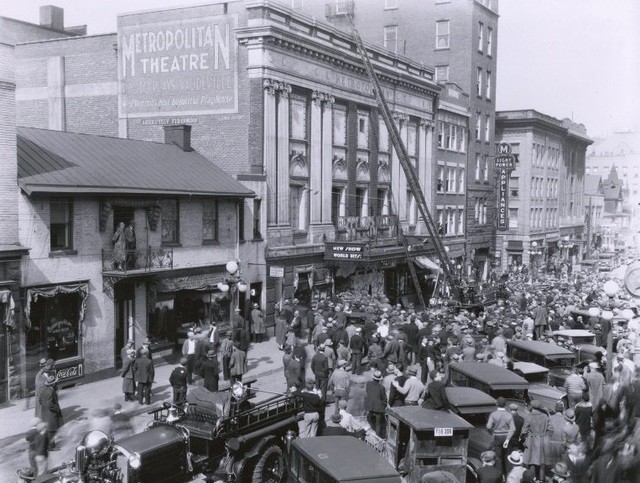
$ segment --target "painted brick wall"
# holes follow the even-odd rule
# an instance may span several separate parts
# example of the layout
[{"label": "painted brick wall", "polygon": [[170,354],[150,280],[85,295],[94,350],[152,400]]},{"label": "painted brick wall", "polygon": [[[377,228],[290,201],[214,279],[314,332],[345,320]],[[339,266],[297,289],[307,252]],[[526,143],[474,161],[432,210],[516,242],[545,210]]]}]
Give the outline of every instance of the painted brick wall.
[{"label": "painted brick wall", "polygon": [[67,114],[66,123],[66,130],[72,132],[83,132],[83,133],[118,137],[117,112],[117,105],[113,97],[105,96],[91,96],[93,97],[66,98],[66,110]]}]

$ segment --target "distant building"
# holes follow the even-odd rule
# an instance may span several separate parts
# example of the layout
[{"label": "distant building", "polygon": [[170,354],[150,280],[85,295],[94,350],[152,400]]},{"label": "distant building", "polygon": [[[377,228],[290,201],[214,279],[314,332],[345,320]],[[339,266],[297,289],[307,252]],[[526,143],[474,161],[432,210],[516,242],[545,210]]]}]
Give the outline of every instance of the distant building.
[{"label": "distant building", "polygon": [[604,209],[605,201],[603,183],[602,178],[598,175],[591,175],[587,174],[585,177],[585,186],[584,190],[585,204],[585,233],[587,241],[585,251],[585,258],[589,258],[595,249],[599,249],[602,244],[602,233],[604,218]]},{"label": "distant building", "polygon": [[624,132],[616,132],[602,139],[596,139],[587,153],[587,173],[601,176],[603,180],[608,177],[612,168],[616,167],[617,175],[623,186],[628,192],[627,204],[629,212],[637,222],[640,216],[640,132],[626,131]]},{"label": "distant building", "polygon": [[603,181],[604,201],[603,228],[603,248],[610,251],[624,246],[627,240],[633,236],[632,229],[632,213],[628,203],[629,191],[624,184],[623,180],[619,177],[617,168],[614,165],[610,170],[608,177]]},{"label": "distant building", "polygon": [[584,197],[585,175],[585,150],[592,141],[587,135],[585,127],[567,119],[559,120],[534,110],[498,111],[496,117],[496,142],[509,144],[516,158],[515,169],[510,173],[508,191],[508,230],[497,234],[497,245],[501,249],[503,266],[526,264],[539,268],[555,262],[575,257],[581,259],[586,244],[585,231],[585,202]]}]

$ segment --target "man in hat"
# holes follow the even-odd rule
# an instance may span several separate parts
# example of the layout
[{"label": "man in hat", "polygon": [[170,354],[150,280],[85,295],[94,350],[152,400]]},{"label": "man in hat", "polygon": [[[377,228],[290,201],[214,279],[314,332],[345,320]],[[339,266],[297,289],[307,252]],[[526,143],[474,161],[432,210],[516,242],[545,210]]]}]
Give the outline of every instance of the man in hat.
[{"label": "man in hat", "polygon": [[562,483],[571,481],[571,474],[568,468],[568,465],[562,461],[555,464],[551,471],[554,476],[552,477],[551,482],[554,483]]},{"label": "man in hat", "polygon": [[47,377],[45,385],[41,390],[38,399],[38,403],[41,408],[41,420],[47,424],[47,430],[50,450],[56,450],[54,438],[57,431],[63,424],[62,415],[62,411],[59,404],[55,375],[51,373]]},{"label": "man in hat", "polygon": [[587,386],[589,393],[591,404],[595,407],[598,405],[602,396],[605,383],[604,377],[600,371],[597,362],[592,361],[584,368],[583,377]]},{"label": "man in hat", "polygon": [[264,315],[260,308],[258,303],[254,303],[252,307],[251,316],[252,329],[253,339],[254,342],[261,342],[265,339],[266,333],[266,328],[264,320]]},{"label": "man in hat", "polygon": [[503,474],[505,473],[506,463],[504,459],[506,455],[506,450],[515,432],[515,425],[511,413],[506,410],[506,401],[503,397],[499,397],[496,401],[497,409],[490,414],[486,427],[493,437],[493,448],[497,458],[496,463],[496,468]]},{"label": "man in hat", "polygon": [[523,455],[520,451],[513,451],[507,456],[507,460],[513,467],[508,474],[506,479],[506,483],[521,483],[523,480],[523,475],[527,469],[523,465],[524,462]]},{"label": "man in hat", "polygon": [[300,389],[304,386],[302,386],[304,379],[304,368],[301,359],[300,354],[296,352],[291,351],[291,360],[287,366],[285,373],[285,378],[287,386],[289,389],[293,387]]},{"label": "man in hat", "polygon": [[545,436],[552,431],[550,419],[543,407],[541,401],[534,399],[530,403],[531,412],[524,424],[522,432],[525,437],[525,442],[524,461],[527,466],[534,465],[535,476],[544,482],[544,467],[546,447],[545,446]]},{"label": "man in hat", "polygon": [[132,348],[135,352],[135,343],[133,339],[129,339],[124,347],[122,348],[120,353],[121,357],[121,361],[124,363],[128,357],[129,352]]},{"label": "man in hat", "polygon": [[582,399],[582,393],[586,388],[585,381],[579,371],[578,366],[574,367],[572,372],[565,380],[564,384],[564,388],[566,391],[569,404],[569,407],[572,408]]},{"label": "man in hat", "polygon": [[332,390],[335,398],[336,406],[337,408],[340,401],[343,400],[347,401],[349,397],[350,383],[351,382],[349,373],[345,370],[346,362],[343,358],[337,361],[337,367],[330,376],[328,384],[329,389]]},{"label": "man in hat", "polygon": [[35,417],[41,417],[41,408],[38,403],[40,393],[43,387],[45,386],[49,373],[53,373],[53,367],[54,363],[53,359],[48,359],[42,358],[39,362],[39,369],[35,376]]},{"label": "man in hat", "polygon": [[128,354],[123,362],[121,374],[122,379],[123,377],[122,388],[124,395],[124,399],[126,402],[135,401],[135,391],[136,389],[133,371],[133,365],[136,358],[136,352],[133,347],[129,349]]},{"label": "man in hat", "polygon": [[153,361],[148,356],[148,349],[144,348],[141,351],[141,357],[135,359],[133,363],[133,371],[134,379],[138,389],[138,400],[140,404],[150,404],[151,394],[151,385],[154,383],[155,373]]},{"label": "man in hat", "polygon": [[237,381],[241,381],[244,374],[247,370],[246,353],[239,347],[238,343],[234,343],[231,354],[229,362],[230,374],[230,380],[231,384]]},{"label": "man in hat", "polygon": [[217,351],[220,344],[220,332],[215,322],[211,320],[211,326],[208,335],[208,346],[207,344],[208,349],[212,349]]},{"label": "man in hat", "polygon": [[195,332],[189,331],[187,335],[188,339],[184,341],[182,349],[182,356],[187,359],[186,367],[188,374],[188,384],[193,384],[193,375],[196,369],[197,362],[198,364],[203,353],[203,342],[195,338]]},{"label": "man in hat", "polygon": [[175,405],[182,406],[186,401],[187,394],[188,376],[186,367],[187,359],[183,357],[180,360],[178,365],[173,369],[169,379],[169,382],[173,389],[173,404]]},{"label": "man in hat", "polygon": [[483,466],[477,470],[477,479],[478,483],[503,483],[503,474],[495,467],[496,455],[494,451],[486,451],[481,454],[481,459]]},{"label": "man in hat", "polygon": [[317,389],[321,391],[321,396],[323,400],[326,400],[326,395],[329,378],[329,372],[328,359],[324,352],[324,346],[320,346],[311,360],[311,370],[315,378],[315,385]]},{"label": "man in hat", "polygon": [[534,306],[531,314],[534,321],[534,338],[539,340],[541,335],[543,334],[544,330],[548,323],[548,312],[546,308],[542,302],[537,302]]},{"label": "man in hat", "polygon": [[218,392],[220,368],[216,351],[212,349],[209,349],[204,360],[201,362],[200,373],[203,378],[204,387],[211,392]]},{"label": "man in hat", "polygon": [[305,438],[316,436],[321,412],[324,412],[323,403],[321,398],[315,390],[314,380],[308,380],[305,384],[305,388],[297,394],[302,400],[303,419],[299,421],[299,438]]},{"label": "man in hat", "polygon": [[386,392],[381,383],[383,377],[380,371],[373,372],[373,381],[368,381],[365,385],[365,391],[364,408],[367,413],[367,419],[371,427],[380,438],[385,438],[385,415],[387,404]]},{"label": "man in hat", "polygon": [[150,347],[150,339],[147,337],[143,339],[143,341],[141,347],[137,349],[136,354],[136,358],[138,358],[142,357],[142,350],[145,349],[147,350],[145,357],[151,359],[152,355]]},{"label": "man in hat", "polygon": [[361,363],[364,351],[365,351],[365,342],[362,336],[362,331],[361,327],[356,327],[355,332],[351,338],[349,343],[349,347],[351,351],[351,362],[353,373],[357,375],[361,374],[362,370]]},{"label": "man in hat", "polygon": [[326,427],[322,429],[320,436],[344,436],[351,435],[341,424],[342,416],[340,412],[335,412],[326,423]]},{"label": "man in hat", "polygon": [[417,406],[420,404],[424,394],[425,387],[417,377],[417,370],[415,366],[410,366],[407,370],[407,379],[401,387],[397,380],[392,382],[392,384],[396,390],[405,396],[404,406]]}]

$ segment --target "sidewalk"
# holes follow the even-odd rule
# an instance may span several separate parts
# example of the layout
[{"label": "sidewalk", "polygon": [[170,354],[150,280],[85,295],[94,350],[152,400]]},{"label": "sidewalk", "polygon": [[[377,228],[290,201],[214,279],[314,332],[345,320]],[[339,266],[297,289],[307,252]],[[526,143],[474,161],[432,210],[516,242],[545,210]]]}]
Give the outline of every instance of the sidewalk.
[{"label": "sidewalk", "polygon": [[[111,408],[117,403],[123,403],[122,382],[119,372],[114,370],[114,376],[109,378],[64,389],[59,390],[59,400],[65,423],[71,420],[86,416],[94,409],[101,408]],[[0,448],[4,448],[20,439],[24,438],[30,422],[34,415],[34,398],[11,401],[0,408]],[[278,350],[274,338],[268,341],[259,343],[253,343],[249,351],[247,360],[248,370],[244,377],[252,377],[261,378],[282,370],[282,352]],[[155,372],[155,383],[153,387],[152,402],[170,401],[172,396],[172,390],[168,382],[169,376],[175,366],[162,361],[156,363]],[[227,382],[221,380],[221,389],[228,386]]]}]

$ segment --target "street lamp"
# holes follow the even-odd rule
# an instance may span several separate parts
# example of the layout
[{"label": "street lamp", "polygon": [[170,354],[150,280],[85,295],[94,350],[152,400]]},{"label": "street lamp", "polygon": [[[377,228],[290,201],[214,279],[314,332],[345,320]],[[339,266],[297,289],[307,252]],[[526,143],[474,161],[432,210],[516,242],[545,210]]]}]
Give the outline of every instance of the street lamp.
[{"label": "street lamp", "polygon": [[229,324],[232,331],[236,330],[235,329],[234,311],[235,307],[235,298],[236,292],[241,293],[245,293],[247,290],[247,285],[241,278],[241,270],[237,261],[230,261],[226,263],[226,270],[229,274],[223,281],[218,283],[217,287],[221,292],[225,293],[229,292],[230,299],[229,312]]}]

